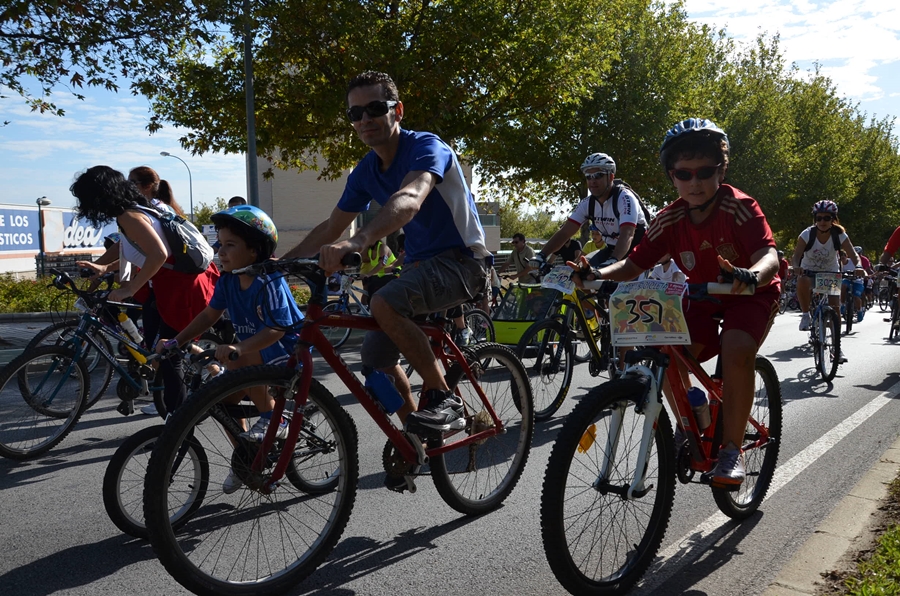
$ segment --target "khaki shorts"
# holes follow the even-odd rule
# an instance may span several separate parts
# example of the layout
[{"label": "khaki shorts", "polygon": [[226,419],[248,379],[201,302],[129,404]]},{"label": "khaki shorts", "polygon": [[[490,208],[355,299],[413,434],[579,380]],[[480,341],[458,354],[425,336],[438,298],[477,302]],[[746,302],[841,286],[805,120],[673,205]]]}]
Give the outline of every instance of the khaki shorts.
[{"label": "khaki shorts", "polygon": [[[407,318],[443,311],[473,299],[479,294],[486,295],[489,289],[488,269],[482,261],[465,255],[458,250],[449,250],[432,258],[411,264],[404,264],[401,276],[382,288],[375,294],[383,299],[397,312]],[[361,349],[361,364],[375,368],[387,368],[399,363],[400,353],[397,347],[383,331],[373,331],[366,334]]]}]

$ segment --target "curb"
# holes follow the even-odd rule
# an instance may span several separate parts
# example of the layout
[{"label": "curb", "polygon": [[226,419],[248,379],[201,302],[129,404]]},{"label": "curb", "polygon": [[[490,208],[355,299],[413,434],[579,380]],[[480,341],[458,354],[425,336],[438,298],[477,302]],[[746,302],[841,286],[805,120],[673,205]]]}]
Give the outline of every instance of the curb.
[{"label": "curb", "polygon": [[867,530],[873,522],[872,517],[888,493],[887,486],[900,474],[900,438],[898,438],[854,487],[835,507],[806,542],[783,568],[770,586],[763,592],[761,596],[812,596],[823,584],[823,574],[835,569],[843,557],[852,551],[858,550],[867,534]]}]

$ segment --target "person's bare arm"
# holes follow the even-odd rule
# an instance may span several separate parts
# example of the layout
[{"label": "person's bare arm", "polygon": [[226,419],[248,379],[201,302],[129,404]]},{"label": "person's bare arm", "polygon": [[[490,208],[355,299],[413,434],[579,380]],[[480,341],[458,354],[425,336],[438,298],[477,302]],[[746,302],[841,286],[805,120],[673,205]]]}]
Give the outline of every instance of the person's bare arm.
[{"label": "person's bare arm", "polygon": [[620,228],[619,237],[612,255],[617,261],[623,260],[630,252],[631,244],[635,233],[636,227],[628,225]]},{"label": "person's bare arm", "polygon": [[551,238],[543,247],[540,252],[548,262],[550,257],[561,248],[566,242],[569,239],[577,233],[581,225],[574,221],[567,219],[561,228]]},{"label": "person's bare arm", "polygon": [[145,261],[139,272],[129,281],[123,283],[121,287],[110,293],[109,297],[110,301],[119,301],[132,296],[158,272],[165,263],[167,256],[165,245],[144,214],[138,211],[129,210],[118,216],[117,222],[128,238],[140,247],[144,254]]},{"label": "person's bare arm", "polygon": [[399,190],[391,196],[371,222],[358,231],[353,237],[347,240],[322,246],[320,257],[320,266],[328,272],[342,269],[341,260],[344,255],[354,252],[360,252],[377,241],[398,230],[411,221],[418,212],[422,204],[436,184],[438,179],[433,173],[424,171],[412,171],[405,176]]},{"label": "person's bare arm", "polygon": [[335,207],[329,218],[319,224],[299,243],[280,258],[286,258],[311,257],[319,253],[323,245],[334,243],[352,223],[359,213],[347,212]]},{"label": "person's bare arm", "polygon": [[807,243],[802,237],[798,237],[797,243],[791,260],[792,267],[796,270],[795,273],[803,273],[800,271],[800,267],[802,259]]}]

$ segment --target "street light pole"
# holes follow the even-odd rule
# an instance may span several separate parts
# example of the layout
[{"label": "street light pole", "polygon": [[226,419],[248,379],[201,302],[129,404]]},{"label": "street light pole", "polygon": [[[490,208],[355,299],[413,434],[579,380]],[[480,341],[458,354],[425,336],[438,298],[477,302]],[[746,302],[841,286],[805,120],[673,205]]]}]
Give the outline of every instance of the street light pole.
[{"label": "street light pole", "polygon": [[192,180],[191,171],[187,163],[182,159],[165,151],[160,152],[160,156],[172,157],[179,160],[184,164],[187,169],[189,176],[189,182],[190,204],[190,218],[193,223],[194,219],[193,205],[192,190]]},{"label": "street light pole", "polygon": [[43,229],[42,207],[50,205],[51,201],[44,196],[37,198],[36,203],[38,207],[39,229],[39,246],[40,268],[40,276],[44,278],[45,272],[45,247]]}]

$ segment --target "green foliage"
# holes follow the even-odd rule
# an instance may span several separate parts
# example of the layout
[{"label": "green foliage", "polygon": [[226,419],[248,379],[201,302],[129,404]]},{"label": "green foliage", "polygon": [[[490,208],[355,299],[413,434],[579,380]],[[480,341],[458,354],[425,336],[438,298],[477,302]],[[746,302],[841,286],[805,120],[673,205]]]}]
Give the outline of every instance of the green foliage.
[{"label": "green foliage", "polygon": [[[35,280],[18,280],[10,274],[0,275],[0,313],[45,312],[60,312],[72,310],[74,298],[70,292],[63,292],[51,286],[52,277]],[[88,280],[75,280],[83,288],[89,284]]]},{"label": "green foliage", "polygon": [[304,285],[289,285],[289,288],[293,297],[295,301],[298,305],[302,305],[306,304],[309,300],[310,296],[310,292],[308,288]]},{"label": "green foliage", "polygon": [[208,225],[212,224],[211,216],[223,210],[227,209],[227,200],[221,197],[217,197],[214,207],[206,203],[202,203],[195,209],[194,216],[194,224],[199,228],[203,225]]},{"label": "green foliage", "polygon": [[522,208],[511,202],[505,202],[499,209],[501,228],[500,234],[501,238],[510,238],[516,233],[522,233],[526,238],[547,240],[560,229],[568,212],[564,214],[558,212],[556,218],[552,212],[544,211],[538,211],[527,214]]}]

